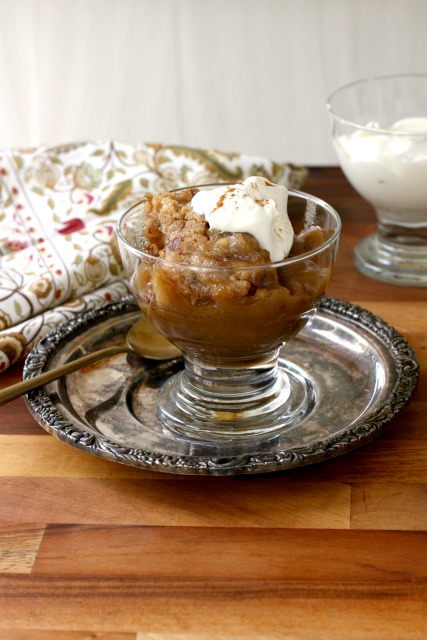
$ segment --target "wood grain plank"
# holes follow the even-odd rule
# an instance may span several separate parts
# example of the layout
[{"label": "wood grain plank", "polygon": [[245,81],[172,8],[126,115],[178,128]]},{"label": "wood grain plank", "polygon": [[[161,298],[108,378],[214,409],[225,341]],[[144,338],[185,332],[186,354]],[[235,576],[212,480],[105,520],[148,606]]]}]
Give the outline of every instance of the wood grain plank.
[{"label": "wood grain plank", "polygon": [[387,430],[384,436],[375,440],[358,449],[336,458],[308,467],[299,468],[292,471],[292,479],[319,481],[347,482],[351,484],[357,482],[366,482],[419,483],[423,484],[427,483],[427,448],[426,441],[410,440],[386,440]]},{"label": "wood grain plank", "polygon": [[0,407],[0,435],[6,434],[21,435],[32,435],[36,434],[40,436],[45,436],[49,435],[35,420],[30,414],[23,399],[19,398],[8,404]]},{"label": "wood grain plank", "polygon": [[137,633],[103,632],[96,632],[84,630],[80,631],[54,630],[26,629],[9,629],[0,629],[0,636],[1,640],[137,640]]},{"label": "wood grain plank", "polygon": [[29,524],[22,524],[11,523],[7,524],[0,524],[0,573],[19,573],[26,574],[31,572],[45,529],[45,525]]},{"label": "wood grain plank", "polygon": [[50,576],[0,576],[0,628],[24,628],[77,630],[88,629],[99,632],[178,633],[203,633],[211,630],[225,638],[235,637],[260,639],[317,640],[402,640],[402,629],[406,640],[425,640],[427,633],[426,607],[427,603],[427,590],[425,585],[411,583],[401,584],[388,583],[352,584],[345,585],[312,581],[306,584],[300,582],[255,580],[249,581],[211,580],[207,577],[197,581],[148,579],[127,577],[109,578],[57,578]]},{"label": "wood grain plank", "polygon": [[[4,454],[0,458],[0,476],[39,477],[53,477],[118,478],[122,477],[131,478],[149,477],[156,480],[160,473],[142,470],[132,467],[111,462],[81,451],[51,436],[43,438],[38,435],[0,435],[0,447]],[[174,478],[173,474],[161,474],[163,480],[167,477]]]},{"label": "wood grain plank", "polygon": [[427,400],[417,400],[421,394],[421,389],[406,408],[400,419],[392,420],[383,437],[388,440],[392,439],[397,440],[418,440],[423,441],[427,440],[426,416],[427,414]]},{"label": "wood grain plank", "polygon": [[[288,471],[283,473],[291,478],[306,479],[314,476],[325,481],[344,483],[362,480],[370,481],[376,478],[393,482],[427,482],[427,431],[425,427],[425,415],[418,400],[403,410],[399,419],[395,419],[379,438],[343,456],[317,464]],[[76,449],[52,437],[46,438],[25,435],[21,436],[3,435],[0,439],[0,444],[3,454],[0,458],[0,476],[69,478],[142,479],[178,481],[179,477],[175,475],[142,470],[129,466],[106,461]],[[199,483],[210,480],[200,477]],[[390,441],[388,437],[389,429],[392,429]]]},{"label": "wood grain plank", "polygon": [[0,379],[0,390],[18,381],[18,379],[22,379],[22,362],[20,362],[7,369],[1,372]]},{"label": "wood grain plank", "polygon": [[352,502],[351,527],[357,529],[377,529],[423,531],[427,531],[427,484],[395,484],[374,482],[370,483],[356,484],[352,485]]},{"label": "wood grain plank", "polygon": [[212,528],[201,531],[197,527],[118,527],[48,526],[33,569],[33,574],[73,576],[126,576],[131,565],[133,576],[157,579],[186,580],[202,579],[207,576],[214,580],[282,580],[305,583],[318,582],[348,584],[389,582],[396,584],[400,582],[427,583],[427,533],[313,530],[230,528]]},{"label": "wood grain plank", "polygon": [[[47,432],[39,426],[29,412],[26,405],[24,398],[20,397],[14,401],[0,407],[0,434],[39,434],[47,435]],[[0,373],[0,390],[22,380],[22,362],[21,362]]]},{"label": "wood grain plank", "polygon": [[271,527],[350,528],[350,486],[345,484],[294,482],[286,477],[272,476],[265,477],[209,478],[176,478],[174,482],[157,480],[16,478],[2,478],[2,506],[0,517],[3,521],[26,522],[33,520],[36,514],[45,522],[58,523],[107,524],[128,524],[188,526]]}]

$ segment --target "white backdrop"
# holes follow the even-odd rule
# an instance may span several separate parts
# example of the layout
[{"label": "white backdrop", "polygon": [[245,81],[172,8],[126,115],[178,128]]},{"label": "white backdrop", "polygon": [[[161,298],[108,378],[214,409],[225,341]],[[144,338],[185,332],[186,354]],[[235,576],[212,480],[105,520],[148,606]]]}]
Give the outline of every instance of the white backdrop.
[{"label": "white backdrop", "polygon": [[305,164],[337,164],[329,137],[329,127],[324,105],[328,94],[339,85],[370,75],[427,71],[427,0],[0,0],[0,147],[51,144],[94,138],[145,141],[208,147],[245,152]]}]

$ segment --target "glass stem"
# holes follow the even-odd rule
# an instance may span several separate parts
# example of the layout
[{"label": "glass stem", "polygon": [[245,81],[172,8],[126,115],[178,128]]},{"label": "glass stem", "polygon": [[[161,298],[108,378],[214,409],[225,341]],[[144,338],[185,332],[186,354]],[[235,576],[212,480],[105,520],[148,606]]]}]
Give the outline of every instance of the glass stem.
[{"label": "glass stem", "polygon": [[268,397],[275,394],[279,376],[278,361],[279,351],[277,350],[262,361],[251,366],[246,362],[237,364],[235,360],[229,362],[222,360],[219,366],[207,364],[187,356],[185,360],[185,371],[182,382],[185,386],[187,394],[194,395],[195,398],[200,397],[206,402],[216,405],[246,405],[264,401]]}]

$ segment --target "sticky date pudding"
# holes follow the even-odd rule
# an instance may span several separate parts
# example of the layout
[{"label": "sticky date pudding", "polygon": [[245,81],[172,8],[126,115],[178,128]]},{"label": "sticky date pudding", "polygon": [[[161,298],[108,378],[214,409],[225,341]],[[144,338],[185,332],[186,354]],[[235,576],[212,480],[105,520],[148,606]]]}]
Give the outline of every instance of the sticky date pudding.
[{"label": "sticky date pudding", "polygon": [[243,358],[252,360],[281,345],[298,333],[318,304],[328,285],[331,269],[331,261],[320,249],[331,233],[315,224],[301,229],[292,239],[290,250],[285,259],[271,262],[271,251],[262,247],[254,235],[245,231],[224,231],[210,226],[209,217],[195,211],[192,202],[199,190],[194,187],[183,190],[157,195],[147,194],[141,206],[139,227],[135,231],[135,246],[143,255],[129,281],[141,308],[157,329],[185,352],[203,352],[210,360]]}]

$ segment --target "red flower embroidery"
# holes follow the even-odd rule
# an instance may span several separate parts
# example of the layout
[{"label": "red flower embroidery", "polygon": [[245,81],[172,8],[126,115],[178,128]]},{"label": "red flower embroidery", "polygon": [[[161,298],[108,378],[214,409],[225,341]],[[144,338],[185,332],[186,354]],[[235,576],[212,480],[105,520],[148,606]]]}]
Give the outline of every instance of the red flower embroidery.
[{"label": "red flower embroidery", "polygon": [[[86,199],[88,204],[90,205],[93,201],[94,200],[94,196],[86,192],[82,194]],[[84,203],[84,199],[81,199],[76,201],[77,204],[82,204]]]},{"label": "red flower embroidery", "polygon": [[11,251],[18,251],[26,249],[28,247],[28,243],[24,240],[22,240],[18,238],[15,239],[13,238],[6,240],[6,247]]},{"label": "red flower embroidery", "polygon": [[81,230],[85,228],[84,222],[79,218],[72,218],[64,223],[64,226],[59,231],[60,234],[67,235]]}]

